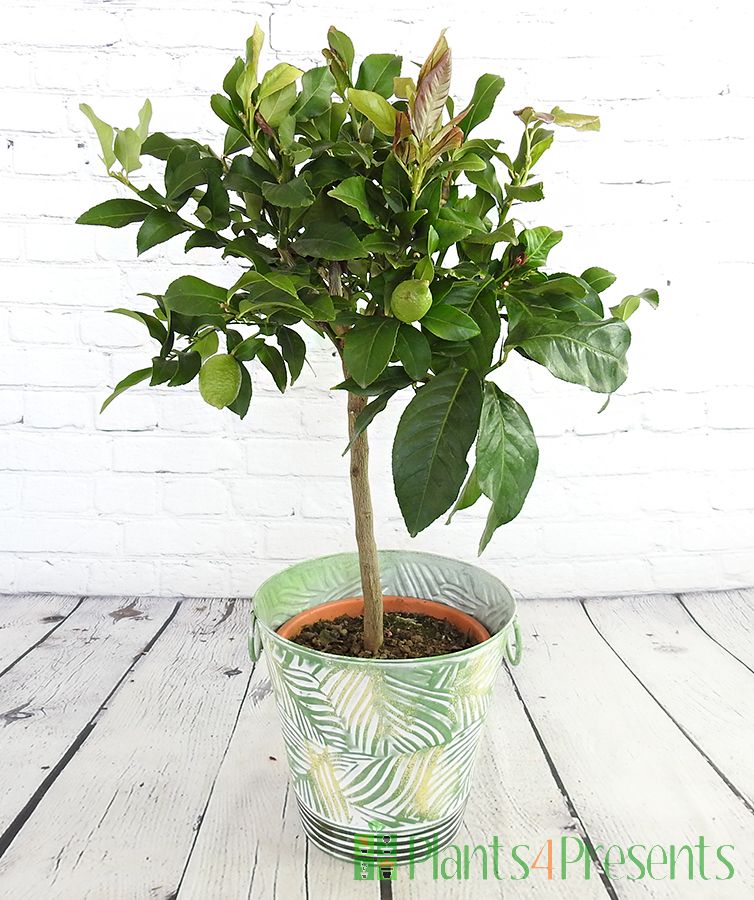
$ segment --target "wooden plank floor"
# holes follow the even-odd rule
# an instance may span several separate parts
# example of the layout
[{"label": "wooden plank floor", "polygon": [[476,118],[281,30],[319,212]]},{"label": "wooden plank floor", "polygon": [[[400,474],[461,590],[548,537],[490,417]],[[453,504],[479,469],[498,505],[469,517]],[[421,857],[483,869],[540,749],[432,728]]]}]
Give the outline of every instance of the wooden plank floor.
[{"label": "wooden plank floor", "polygon": [[[499,840],[499,867],[481,865],[481,850],[472,856],[464,879],[450,850],[389,882],[355,880],[353,867],[319,851],[304,838],[288,781],[274,703],[264,661],[254,667],[247,658],[245,634],[250,605],[245,601],[37,596],[0,597],[0,900],[282,900],[554,898],[583,900],[649,898],[746,898],[754,896],[754,590],[713,594],[522,602],[520,616],[526,649],[520,668],[502,669],[459,844],[473,847]],[[705,871],[688,878],[690,850],[702,837],[707,846]],[[653,877],[619,858],[634,844],[634,856],[651,859]],[[526,879],[510,854],[512,846],[532,870]],[[661,859],[673,852],[679,860],[674,879]],[[582,859],[561,871],[562,852],[572,859],[586,846]],[[735,870],[730,874],[715,853],[719,846]]]}]

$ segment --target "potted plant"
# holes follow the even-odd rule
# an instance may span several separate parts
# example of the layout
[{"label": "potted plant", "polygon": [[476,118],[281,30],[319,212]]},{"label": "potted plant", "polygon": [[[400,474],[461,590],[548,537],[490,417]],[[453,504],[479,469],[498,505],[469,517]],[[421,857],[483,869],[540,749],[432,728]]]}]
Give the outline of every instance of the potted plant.
[{"label": "potted plant", "polygon": [[[553,126],[598,130],[597,116],[520,109],[522,135],[516,151],[503,150],[501,141],[475,136],[505,83],[498,75],[482,74],[467,105],[457,113],[450,95],[451,53],[443,33],[414,78],[403,74],[400,56],[369,54],[355,70],[352,41],[330,27],[322,66],[303,71],[285,62],[259,72],[263,36],[258,26],[210,104],[227,129],[221,154],[197,140],[149,132],[151,105],[144,103],[136,128],[114,129],[82,105],[99,138],[107,173],[136,196],[107,200],[83,214],[78,222],[117,228],[138,222],[137,254],[182,234],[186,248],[213,247],[243,267],[233,285],[218,285],[184,274],[150,298],[152,310],[114,310],[142,322],[159,347],[150,364],[124,378],[103,405],[137,384],[180,386],[195,380],[206,403],[245,418],[252,402],[252,368],[265,368],[281,392],[299,376],[307,354],[300,327],[331,343],[342,361],[343,379],[335,388],[347,395],[351,481],[358,552],[301,563],[268,580],[256,593],[250,645],[253,657],[266,648],[295,790],[307,832],[321,847],[347,857],[378,852],[357,835],[374,832],[397,860],[435,850],[455,834],[468,793],[471,765],[495,677],[514,625],[514,602],[502,582],[474,566],[433,555],[375,549],[368,472],[367,429],[395,395],[412,394],[396,429],[392,460],[395,491],[409,533],[414,536],[444,514],[468,508],[485,496],[490,506],[479,552],[499,527],[519,514],[539,461],[536,440],[526,412],[493,379],[513,351],[566,380],[610,396],[624,382],[630,334],[626,321],[643,299],[657,306],[655,290],[627,296],[605,313],[600,295],[616,279],[603,268],[589,268],[580,275],[546,271],[548,254],[563,234],[546,226],[524,227],[515,216],[518,206],[543,199],[533,168],[553,141]],[[164,161],[164,186],[131,180],[145,156]]]}]

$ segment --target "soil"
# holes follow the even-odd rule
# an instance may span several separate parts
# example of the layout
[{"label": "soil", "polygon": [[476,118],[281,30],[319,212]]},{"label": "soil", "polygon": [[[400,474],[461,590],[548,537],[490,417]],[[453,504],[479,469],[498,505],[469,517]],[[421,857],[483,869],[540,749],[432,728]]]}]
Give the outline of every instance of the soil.
[{"label": "soil", "polygon": [[384,616],[384,643],[375,655],[363,646],[363,616],[341,616],[333,620],[324,620],[305,626],[293,640],[296,643],[322,652],[349,657],[391,659],[409,659],[442,655],[469,648],[478,642],[475,638],[460,631],[448,621],[424,614],[388,612]]}]

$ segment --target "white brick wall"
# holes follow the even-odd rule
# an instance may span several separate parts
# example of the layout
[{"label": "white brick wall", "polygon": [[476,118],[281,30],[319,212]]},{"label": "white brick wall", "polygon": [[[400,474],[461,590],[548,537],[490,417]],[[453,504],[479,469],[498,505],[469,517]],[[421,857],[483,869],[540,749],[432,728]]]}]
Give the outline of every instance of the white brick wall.
[{"label": "white brick wall", "polygon": [[[569,595],[732,587],[754,583],[754,367],[752,363],[752,263],[750,211],[754,202],[754,80],[750,52],[752,9],[731,0],[607,3],[596,0],[533,0],[524,6],[488,0],[467,4],[386,0],[367,15],[362,0],[254,1],[245,0],[11,0],[5,3],[0,51],[0,591],[244,595],[286,562],[353,546],[344,446],[344,397],[326,392],[339,376],[330,354],[316,349],[298,387],[281,399],[264,373],[257,378],[253,411],[243,424],[202,404],[194,390],[136,390],[99,417],[97,407],[117,378],[143,363],[147,349],[138,325],[104,314],[190,270],[231,283],[232,271],[204,253],[187,263],[176,242],[135,261],[133,229],[111,232],[72,225],[81,210],[112,195],[78,102],[87,101],[108,120],[129,124],[146,95],[154,101],[154,129],[218,138],[221,130],[207,103],[258,18],[273,44],[266,57],[315,63],[329,23],[351,33],[360,52],[397,50],[414,60],[422,56],[445,24],[456,56],[456,95],[467,96],[480,71],[501,72],[508,82],[487,132],[517,139],[512,110],[529,102],[600,113],[601,135],[562,134],[542,165],[547,198],[532,214],[539,224],[571,227],[553,262],[576,271],[599,264],[625,275],[615,292],[658,286],[663,300],[659,314],[644,309],[636,316],[629,383],[599,417],[600,398],[514,359],[499,379],[528,409],[541,443],[540,472],[524,514],[495,537],[482,562],[524,595]],[[379,544],[433,550],[474,560],[481,514],[461,514],[448,529],[438,523],[412,543],[404,532],[392,493],[388,456],[397,407],[378,420],[371,432]]]}]

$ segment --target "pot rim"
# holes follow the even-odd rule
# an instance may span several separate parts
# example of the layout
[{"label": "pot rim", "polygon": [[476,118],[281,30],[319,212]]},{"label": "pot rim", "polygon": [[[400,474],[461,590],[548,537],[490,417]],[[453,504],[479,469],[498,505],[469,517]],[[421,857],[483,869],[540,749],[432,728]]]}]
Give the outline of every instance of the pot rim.
[{"label": "pot rim", "polygon": [[[390,659],[353,657],[323,652],[294,642],[280,635],[277,630],[255,616],[255,626],[261,630],[267,638],[274,642],[282,642],[284,646],[299,653],[312,656],[321,663],[362,665],[388,668],[416,664],[440,664],[445,661],[452,663],[463,662],[474,655],[483,653],[496,642],[507,645],[508,636],[516,618],[517,605],[514,597],[501,581],[501,585],[508,593],[513,604],[510,619],[487,639],[471,647],[438,656],[419,657],[406,659]],[[302,560],[283,569],[264,580],[255,593],[255,596],[283,573],[297,567],[305,565],[315,560],[320,561],[357,556],[355,551],[346,551]],[[381,556],[385,555],[413,553],[455,564],[459,563],[475,568],[473,565],[451,557],[425,551],[406,551],[389,549],[378,551]],[[496,576],[490,576],[498,580]]]}]

